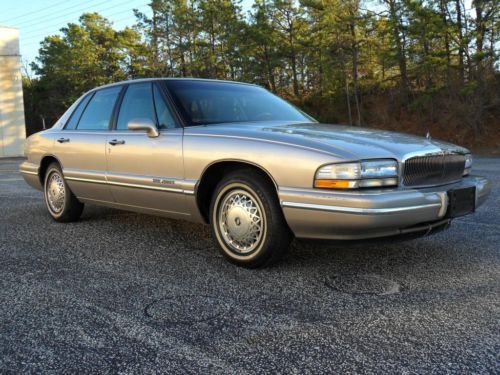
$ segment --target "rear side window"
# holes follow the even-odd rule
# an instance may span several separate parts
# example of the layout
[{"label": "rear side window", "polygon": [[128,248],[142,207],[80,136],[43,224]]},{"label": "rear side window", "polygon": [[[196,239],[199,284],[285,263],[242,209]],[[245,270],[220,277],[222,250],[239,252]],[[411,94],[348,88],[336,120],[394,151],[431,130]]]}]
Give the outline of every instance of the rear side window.
[{"label": "rear side window", "polygon": [[150,119],[156,125],[156,119],[154,111],[152,88],[152,83],[140,83],[138,84],[130,84],[125,94],[121,105],[117,123],[117,130],[127,130],[129,121],[134,120],[132,119],[146,118]]},{"label": "rear side window", "polygon": [[79,103],[77,108],[72,113],[70,118],[65,127],[66,130],[72,130],[76,129],[78,123],[82,114],[82,113],[87,105],[87,104],[92,97],[92,94],[89,94]]},{"label": "rear side window", "polygon": [[153,90],[156,112],[158,120],[158,129],[166,129],[175,128],[176,124],[174,119],[169,108],[166,103],[157,85],[153,85]]},{"label": "rear side window", "polygon": [[96,92],[88,104],[77,126],[77,130],[108,130],[111,117],[116,100],[121,90],[121,86],[102,89]]}]

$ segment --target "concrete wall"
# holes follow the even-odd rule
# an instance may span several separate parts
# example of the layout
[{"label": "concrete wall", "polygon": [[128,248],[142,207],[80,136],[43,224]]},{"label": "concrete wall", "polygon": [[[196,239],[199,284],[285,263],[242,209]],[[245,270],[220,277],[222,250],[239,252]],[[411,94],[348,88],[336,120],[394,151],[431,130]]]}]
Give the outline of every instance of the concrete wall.
[{"label": "concrete wall", "polygon": [[21,71],[21,64],[19,50],[19,31],[14,28],[4,26],[0,26],[0,157],[22,156],[24,141],[26,137],[25,128],[24,110]]}]

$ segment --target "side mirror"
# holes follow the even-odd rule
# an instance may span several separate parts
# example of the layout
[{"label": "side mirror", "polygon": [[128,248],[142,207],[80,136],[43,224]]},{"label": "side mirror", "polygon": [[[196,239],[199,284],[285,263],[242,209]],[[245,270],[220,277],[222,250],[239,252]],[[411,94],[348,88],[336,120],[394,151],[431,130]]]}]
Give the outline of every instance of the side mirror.
[{"label": "side mirror", "polygon": [[140,131],[146,131],[147,135],[150,137],[158,137],[159,133],[155,125],[150,118],[136,118],[131,120],[130,120],[127,125],[127,126],[129,130]]}]

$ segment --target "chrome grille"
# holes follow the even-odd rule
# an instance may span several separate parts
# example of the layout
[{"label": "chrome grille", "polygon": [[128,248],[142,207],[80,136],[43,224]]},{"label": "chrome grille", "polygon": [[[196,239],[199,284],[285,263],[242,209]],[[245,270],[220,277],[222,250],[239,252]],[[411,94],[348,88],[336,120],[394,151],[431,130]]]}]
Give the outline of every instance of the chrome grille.
[{"label": "chrome grille", "polygon": [[407,186],[424,186],[444,184],[453,182],[459,180],[463,175],[465,163],[465,156],[457,154],[445,154],[443,155],[434,155],[413,157],[405,161],[403,172],[403,183]]}]

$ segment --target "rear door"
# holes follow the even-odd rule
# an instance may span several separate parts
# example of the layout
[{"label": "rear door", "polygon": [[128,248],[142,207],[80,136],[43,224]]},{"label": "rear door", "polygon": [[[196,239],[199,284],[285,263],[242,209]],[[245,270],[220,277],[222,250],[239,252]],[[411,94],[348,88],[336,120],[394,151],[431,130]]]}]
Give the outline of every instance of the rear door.
[{"label": "rear door", "polygon": [[[143,208],[157,210],[168,213],[184,215],[186,211],[185,194],[190,193],[192,189],[188,191],[184,180],[184,174],[182,150],[182,141],[183,129],[179,126],[173,115],[162,89],[158,84],[151,82],[140,82],[128,85],[121,101],[114,130],[108,134],[106,148],[108,168],[107,178],[114,198],[117,203],[138,208]],[[160,136],[153,138],[149,137],[146,132],[128,130],[127,126],[130,120],[147,117],[156,124]]]},{"label": "rear door", "polygon": [[80,104],[75,110],[64,128],[55,136],[55,154],[61,163],[66,181],[73,192],[77,197],[99,201],[114,201],[106,181],[106,138],[109,132],[115,108],[122,86],[114,86],[107,88],[101,89],[90,94],[82,100]]}]

